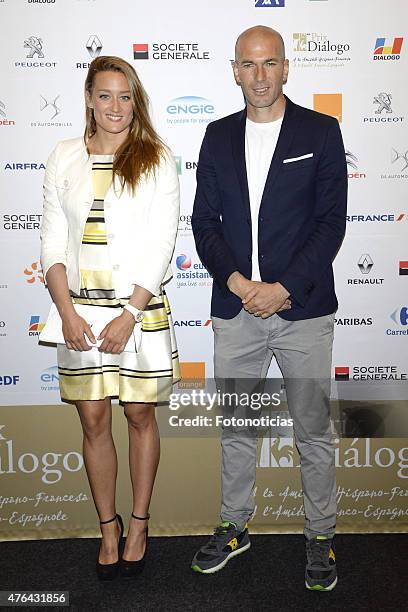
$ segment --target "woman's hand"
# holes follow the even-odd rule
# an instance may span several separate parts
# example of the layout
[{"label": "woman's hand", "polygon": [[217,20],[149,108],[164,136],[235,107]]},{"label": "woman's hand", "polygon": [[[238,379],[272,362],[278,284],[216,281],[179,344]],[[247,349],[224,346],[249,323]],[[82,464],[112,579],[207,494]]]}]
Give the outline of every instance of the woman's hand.
[{"label": "woman's hand", "polygon": [[92,344],[96,344],[96,340],[88,323],[73,310],[72,312],[62,318],[62,330],[67,348],[80,351],[88,351],[93,347],[89,345],[86,339],[87,337]]},{"label": "woman's hand", "polygon": [[100,334],[98,340],[104,339],[99,348],[100,352],[119,354],[123,352],[133,330],[135,325],[135,321],[131,313],[126,310],[124,310],[120,316],[115,318],[107,324]]}]

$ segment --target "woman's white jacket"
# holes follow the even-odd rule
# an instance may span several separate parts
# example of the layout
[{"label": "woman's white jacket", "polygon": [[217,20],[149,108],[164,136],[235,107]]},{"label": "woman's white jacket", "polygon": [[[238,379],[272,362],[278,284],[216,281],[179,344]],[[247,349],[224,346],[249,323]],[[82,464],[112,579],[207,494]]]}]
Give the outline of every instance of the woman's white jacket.
[{"label": "woman's white jacket", "polygon": [[[122,194],[118,180],[111,186],[105,197],[105,219],[109,257],[112,269],[113,287],[118,298],[131,295],[135,284],[145,288],[154,295],[160,295],[161,285],[168,281],[172,275],[170,264],[176,239],[179,214],[179,184],[175,160],[167,151],[154,175],[142,178],[133,196],[126,187]],[[52,264],[61,263],[66,267],[69,288],[77,294],[80,289],[80,257],[83,232],[93,200],[92,173],[92,162],[81,137],[60,142],[49,157],[46,168],[44,187],[44,206],[41,233],[41,262],[45,277]]]}]

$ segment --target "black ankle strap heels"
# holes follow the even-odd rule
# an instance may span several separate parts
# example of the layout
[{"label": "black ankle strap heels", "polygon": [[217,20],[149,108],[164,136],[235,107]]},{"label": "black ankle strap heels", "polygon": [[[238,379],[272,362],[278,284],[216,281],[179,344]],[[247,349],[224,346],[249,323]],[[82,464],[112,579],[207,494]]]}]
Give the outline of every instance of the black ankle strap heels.
[{"label": "black ankle strap heels", "polygon": [[116,514],[114,517],[106,521],[100,521],[100,525],[108,524],[116,520],[120,528],[120,532],[118,540],[118,559],[116,562],[108,564],[101,564],[99,561],[99,551],[98,553],[98,557],[96,565],[96,571],[97,575],[100,580],[113,580],[117,575],[119,569],[120,563],[120,547],[122,536],[123,538],[124,527],[122,519],[120,515]]},{"label": "black ankle strap heels", "polygon": [[[147,551],[148,537],[148,527],[147,524],[145,529],[146,537],[146,541],[145,550],[141,559],[135,561],[127,560],[122,557],[121,561],[120,566],[121,575],[126,578],[132,578],[140,574],[144,569]],[[131,517],[137,520],[144,521],[144,520],[148,521],[150,517],[150,514],[144,517],[139,517],[132,513]]]}]

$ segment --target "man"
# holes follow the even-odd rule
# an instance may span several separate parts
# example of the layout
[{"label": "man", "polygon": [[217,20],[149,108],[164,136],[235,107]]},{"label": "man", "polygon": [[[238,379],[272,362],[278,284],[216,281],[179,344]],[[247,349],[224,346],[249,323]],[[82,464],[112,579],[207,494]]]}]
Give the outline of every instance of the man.
[{"label": "man", "polygon": [[[214,279],[211,310],[215,339],[215,378],[220,379],[264,379],[274,354],[286,382],[288,405],[294,425],[295,441],[301,457],[301,475],[304,500],[307,562],[305,576],[308,589],[331,590],[338,580],[332,543],[336,518],[334,453],[329,415],[330,378],[334,317],[337,304],[334,288],[332,262],[341,244],[345,231],[347,188],[345,153],[337,119],[295,105],[281,91],[287,80],[289,68],[281,35],[269,27],[257,26],[243,32],[237,40],[233,68],[235,79],[246,99],[246,109],[212,123],[208,126],[201,148],[197,172],[197,189],[192,220],[197,252]],[[212,573],[222,568],[230,558],[248,549],[250,545],[246,524],[254,509],[254,491],[257,437],[222,430],[222,492],[221,523],[208,543],[193,558],[192,567],[197,572]]]}]

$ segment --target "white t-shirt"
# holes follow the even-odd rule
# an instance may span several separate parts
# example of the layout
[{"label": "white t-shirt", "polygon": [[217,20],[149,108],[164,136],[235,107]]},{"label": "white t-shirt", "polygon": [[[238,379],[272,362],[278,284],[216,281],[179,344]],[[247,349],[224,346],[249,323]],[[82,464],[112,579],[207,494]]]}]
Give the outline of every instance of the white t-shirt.
[{"label": "white t-shirt", "polygon": [[252,280],[261,280],[259,268],[258,247],[258,214],[266,180],[281,128],[283,117],[272,122],[262,123],[254,122],[247,118],[246,123],[245,148],[247,177],[251,212],[252,226]]}]

